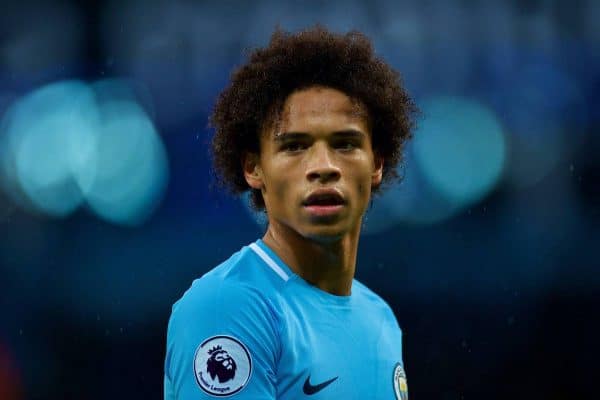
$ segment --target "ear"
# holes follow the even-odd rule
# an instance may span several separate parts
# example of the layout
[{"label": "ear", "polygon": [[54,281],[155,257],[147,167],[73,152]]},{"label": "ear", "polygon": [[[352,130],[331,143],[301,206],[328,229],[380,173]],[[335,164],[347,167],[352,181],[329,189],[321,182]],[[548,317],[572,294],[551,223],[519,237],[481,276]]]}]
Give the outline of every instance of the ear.
[{"label": "ear", "polygon": [[263,187],[262,171],[260,165],[260,159],[258,154],[249,152],[246,152],[242,157],[242,166],[244,173],[245,180],[252,189],[256,189],[261,190]]},{"label": "ear", "polygon": [[383,172],[384,158],[376,154],[374,156],[374,169],[372,173],[372,178],[371,187],[374,188],[378,187],[381,184],[382,180]]}]

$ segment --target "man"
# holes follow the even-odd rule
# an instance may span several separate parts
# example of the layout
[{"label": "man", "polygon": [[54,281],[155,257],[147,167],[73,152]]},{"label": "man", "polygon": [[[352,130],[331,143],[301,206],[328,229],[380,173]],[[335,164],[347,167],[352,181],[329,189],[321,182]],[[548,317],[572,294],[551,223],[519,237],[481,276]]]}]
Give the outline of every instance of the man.
[{"label": "man", "polygon": [[362,219],[374,191],[380,190],[382,183],[394,178],[404,142],[411,136],[414,105],[400,84],[398,74],[374,55],[369,41],[362,33],[333,34],[319,26],[296,34],[275,31],[267,48],[255,50],[247,63],[233,74],[231,84],[219,97],[211,120],[217,131],[213,140],[214,165],[221,182],[235,193],[251,190],[252,204],[267,213],[268,227],[262,239],[250,244],[196,281],[173,307],[168,329],[165,368],[165,398],[182,400],[227,397],[242,399],[407,399],[407,389],[402,357],[401,331],[388,304],[354,278],[358,242]]}]

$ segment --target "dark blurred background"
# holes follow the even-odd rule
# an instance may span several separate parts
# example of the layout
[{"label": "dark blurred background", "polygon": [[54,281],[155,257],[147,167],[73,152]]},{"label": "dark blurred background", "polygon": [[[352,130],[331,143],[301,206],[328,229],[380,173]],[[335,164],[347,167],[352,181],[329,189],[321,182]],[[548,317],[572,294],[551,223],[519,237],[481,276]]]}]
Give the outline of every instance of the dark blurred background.
[{"label": "dark blurred background", "polygon": [[422,111],[416,136],[406,150],[403,181],[376,199],[366,218],[356,275],[390,303],[404,332],[404,355],[411,399],[597,399],[598,346],[600,191],[600,2],[592,0],[564,1],[319,1],[315,2],[243,1],[136,1],[1,1],[0,30],[0,400],[43,399],[161,399],[166,326],[171,307],[193,280],[263,233],[262,218],[251,212],[244,201],[211,188],[208,115],[232,68],[243,61],[246,50],[266,44],[275,26],[294,31],[318,22],[340,33],[356,28],[372,38],[376,52],[397,69]]}]

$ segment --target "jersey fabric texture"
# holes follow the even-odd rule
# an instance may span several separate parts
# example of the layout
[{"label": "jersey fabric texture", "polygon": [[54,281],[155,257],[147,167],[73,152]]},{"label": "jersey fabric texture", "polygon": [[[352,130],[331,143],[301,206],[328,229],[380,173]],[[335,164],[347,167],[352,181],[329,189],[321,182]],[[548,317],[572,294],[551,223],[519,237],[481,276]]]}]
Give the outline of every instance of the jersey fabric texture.
[{"label": "jersey fabric texture", "polygon": [[391,309],[382,299],[354,279],[350,296],[336,296],[311,285],[291,270],[260,238],[234,254],[227,260],[198,279],[173,306],[168,326],[164,381],[164,400],[214,399],[220,397],[236,399],[286,400],[293,399],[407,399],[406,378],[403,367],[401,331]]}]

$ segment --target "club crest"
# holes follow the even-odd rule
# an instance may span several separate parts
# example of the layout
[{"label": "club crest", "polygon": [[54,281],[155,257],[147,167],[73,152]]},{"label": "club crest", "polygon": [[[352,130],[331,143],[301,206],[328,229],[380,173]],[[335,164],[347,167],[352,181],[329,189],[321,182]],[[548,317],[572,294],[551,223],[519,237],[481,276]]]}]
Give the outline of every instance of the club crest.
[{"label": "club crest", "polygon": [[397,363],[394,368],[393,373],[393,383],[395,395],[397,400],[408,400],[408,389],[407,384],[406,375],[402,366],[400,363]]},{"label": "club crest", "polygon": [[229,396],[242,390],[246,385],[250,378],[252,371],[252,361],[249,351],[243,343],[234,337],[223,335],[219,335],[206,339],[197,349],[194,358],[194,373],[198,384],[202,390],[211,395],[216,396]]}]

